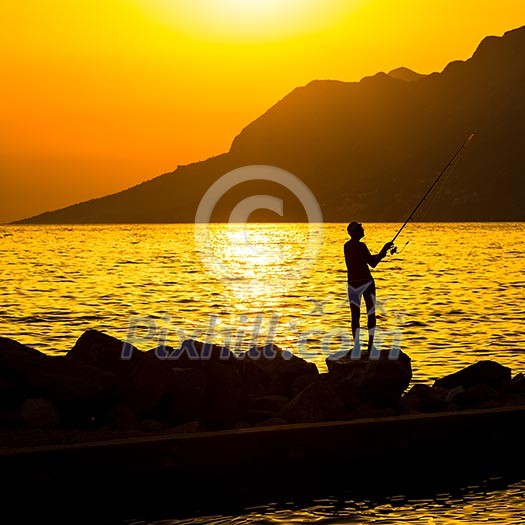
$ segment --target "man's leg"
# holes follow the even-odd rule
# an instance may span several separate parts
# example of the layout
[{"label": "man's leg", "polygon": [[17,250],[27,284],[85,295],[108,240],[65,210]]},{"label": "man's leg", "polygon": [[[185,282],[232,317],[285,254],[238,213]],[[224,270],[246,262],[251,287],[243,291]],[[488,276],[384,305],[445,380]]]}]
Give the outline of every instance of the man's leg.
[{"label": "man's leg", "polygon": [[360,327],[360,306],[354,304],[350,304],[351,316],[352,333],[354,340],[358,335]]},{"label": "man's leg", "polygon": [[376,309],[376,293],[375,284],[373,280],[370,285],[364,293],[364,297],[365,303],[367,309],[368,329],[369,334],[368,347],[368,351],[371,352],[373,348],[374,336],[377,322],[375,313]]},{"label": "man's leg", "polygon": [[351,357],[356,358],[360,357],[361,352],[360,345],[360,306],[357,305],[351,302],[350,304],[352,332],[354,344],[352,349],[347,352],[347,357]]},{"label": "man's leg", "polygon": [[354,283],[356,284],[348,283],[348,295],[351,313],[351,321],[352,333],[354,342],[353,349],[348,352],[347,356],[356,358],[360,357],[360,316],[361,312],[360,307],[362,297],[364,292],[368,286],[368,284],[363,285],[360,283]]}]

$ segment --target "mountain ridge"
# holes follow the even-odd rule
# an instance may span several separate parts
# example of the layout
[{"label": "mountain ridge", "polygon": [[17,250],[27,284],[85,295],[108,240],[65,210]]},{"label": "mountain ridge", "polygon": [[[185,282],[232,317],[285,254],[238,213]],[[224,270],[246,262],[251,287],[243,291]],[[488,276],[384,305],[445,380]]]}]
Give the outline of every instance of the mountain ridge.
[{"label": "mountain ridge", "polygon": [[406,67],[399,67],[392,70],[387,74],[390,76],[397,79],[409,82],[413,82],[425,77],[426,75],[418,73]]},{"label": "mountain ridge", "polygon": [[[232,169],[251,164],[274,165],[292,172],[310,187],[321,205],[325,220],[335,222],[345,221],[352,217],[367,221],[400,221],[469,133],[476,132],[476,138],[454,170],[462,176],[450,176],[435,203],[429,203],[417,220],[475,221],[480,220],[508,221],[525,220],[521,202],[524,191],[522,172],[525,161],[523,138],[525,130],[525,105],[522,95],[525,89],[525,26],[505,33],[502,37],[485,37],[469,60],[451,62],[442,71],[407,81],[382,72],[355,82],[316,80],[293,90],[242,130],[233,140],[228,152],[202,161],[186,165],[122,191],[18,221],[23,224],[84,223],[193,222],[198,203],[212,183]],[[253,215],[253,221],[301,221],[306,218],[299,202],[284,189],[272,183],[253,183],[232,190],[220,201],[212,220],[219,222],[227,221],[234,203],[257,190],[291,200],[284,218],[263,210]]]}]

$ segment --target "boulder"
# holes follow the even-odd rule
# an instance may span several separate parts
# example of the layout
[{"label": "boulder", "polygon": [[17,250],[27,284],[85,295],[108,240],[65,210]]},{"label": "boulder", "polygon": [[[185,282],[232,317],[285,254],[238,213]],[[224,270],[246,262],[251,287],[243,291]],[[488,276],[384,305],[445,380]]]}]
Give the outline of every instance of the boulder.
[{"label": "boulder", "polygon": [[256,398],[253,404],[253,409],[259,410],[278,413],[290,400],[287,396],[273,395],[269,395]]},{"label": "boulder", "polygon": [[175,348],[168,346],[160,346],[153,350],[146,352],[146,355],[151,358],[156,358],[161,361],[167,361],[172,367],[183,368],[196,368],[205,367],[209,362],[215,363],[219,362],[223,363],[230,362],[235,360],[235,355],[226,347],[199,341],[192,339],[188,339],[183,342],[179,348]]},{"label": "boulder", "polygon": [[153,419],[145,419],[140,423],[139,428],[141,431],[151,433],[161,432],[165,427],[165,425],[161,422],[157,420]]},{"label": "boulder", "polygon": [[313,383],[319,380],[322,374],[314,374],[310,373],[304,375],[298,376],[293,382],[291,391],[290,395],[293,397],[302,391],[308,386]]},{"label": "boulder", "polygon": [[82,335],[67,355],[67,360],[98,368],[110,373],[117,378],[118,397],[120,401],[129,406],[137,416],[141,418],[155,412],[168,391],[171,379],[170,371],[153,360],[149,359],[141,352],[128,344],[101,332],[94,330],[89,330]]},{"label": "boulder", "polygon": [[190,434],[200,432],[205,430],[201,423],[197,421],[190,421],[181,425],[174,427],[170,429],[170,433],[185,434]]},{"label": "boulder", "polygon": [[398,405],[401,413],[418,413],[422,412],[421,405],[420,401],[418,397],[414,395],[409,396],[405,394],[401,399]]},{"label": "boulder", "polygon": [[456,404],[457,406],[456,399],[457,397],[463,395],[465,391],[465,389],[463,386],[459,386],[452,389],[448,390],[444,398],[444,400],[447,405],[452,404]]},{"label": "boulder", "polygon": [[246,352],[238,356],[238,359],[254,365],[259,371],[263,373],[268,385],[269,393],[279,395],[291,396],[294,382],[299,377],[307,375],[310,376],[318,376],[318,371],[316,365],[296,356],[289,352],[284,351],[274,344],[269,344],[261,347],[253,347]]},{"label": "boulder", "polygon": [[252,426],[252,425],[245,421],[241,421],[237,423],[231,428],[239,430],[242,429],[251,428]]},{"label": "boulder", "polygon": [[246,409],[243,415],[243,420],[247,422],[252,425],[254,425],[267,420],[274,418],[278,416],[279,412],[264,410],[250,409]]},{"label": "boulder", "polygon": [[62,377],[69,377],[72,383],[67,385],[68,389],[63,392],[61,401],[66,402],[71,400],[76,403],[89,402],[96,399],[105,400],[112,398],[116,394],[117,384],[117,377],[113,374],[98,367],[70,360],[65,356],[58,356],[51,358],[56,369]]},{"label": "boulder", "polygon": [[160,364],[170,370],[175,370],[177,384],[173,385],[168,396],[169,414],[183,420],[195,419],[214,427],[221,428],[232,425],[239,420],[247,404],[247,393],[259,394],[267,392],[266,385],[262,384],[266,379],[257,368],[250,363],[245,363],[240,360],[226,347],[189,339],[183,342],[180,348],[176,349],[166,346],[159,347],[146,353],[147,358]]},{"label": "boulder", "polygon": [[445,397],[448,391],[422,384],[416,384],[404,395],[401,401],[401,408],[424,412],[437,412],[445,409],[447,405]]},{"label": "boulder", "polygon": [[377,358],[371,358],[367,352],[363,352],[359,359],[341,359],[336,361],[327,359],[329,370],[327,381],[335,388],[341,398],[348,407],[354,407],[359,404],[374,405],[381,407],[395,406],[399,401],[403,393],[411,381],[412,373],[410,357],[401,351],[396,359],[390,359],[390,352],[379,352]]},{"label": "boulder", "polygon": [[24,391],[21,387],[17,382],[10,378],[2,375],[0,375],[0,408],[11,408],[19,404],[24,398]]},{"label": "boulder", "polygon": [[234,365],[241,375],[245,386],[247,395],[253,397],[258,397],[271,395],[272,391],[271,384],[271,378],[265,371],[258,367],[256,365],[253,361],[244,359],[242,353],[240,358],[235,360]]},{"label": "boulder", "polygon": [[172,379],[166,395],[161,405],[160,413],[162,418],[173,424],[197,420],[202,422],[205,418],[207,408],[208,390],[206,373],[202,370],[189,368],[171,368]]},{"label": "boulder", "polygon": [[60,423],[60,418],[56,409],[52,402],[46,399],[38,398],[33,399],[26,399],[19,408],[18,413],[20,419],[25,425],[34,428],[57,427]]},{"label": "boulder", "polygon": [[460,392],[454,397],[453,402],[465,408],[489,408],[501,405],[502,397],[501,392],[487,385],[482,383],[473,386],[467,390]]},{"label": "boulder", "polygon": [[49,399],[56,407],[65,419],[74,420],[85,419],[101,411],[115,395],[116,383],[116,377],[112,374],[91,366],[70,361],[62,356],[48,356],[10,339],[0,338],[0,389],[6,397],[2,396],[5,401],[13,403],[24,398],[42,398]]},{"label": "boulder", "polygon": [[220,362],[216,362],[207,364],[205,369],[207,385],[206,420],[210,426],[221,428],[232,425],[240,420],[246,406],[246,392],[244,383],[240,373],[234,368]]},{"label": "boulder", "polygon": [[521,396],[525,397],[525,377],[523,373],[518,373],[512,380],[510,385],[510,389],[511,393],[517,396]]},{"label": "boulder", "polygon": [[106,422],[112,429],[124,432],[136,429],[140,425],[133,410],[126,404],[122,403],[117,403],[111,407],[106,417]]},{"label": "boulder", "polygon": [[334,387],[325,381],[321,380],[311,384],[293,398],[280,412],[279,417],[291,423],[312,423],[325,421],[338,420],[343,412],[345,406]]},{"label": "boulder", "polygon": [[453,374],[448,375],[435,381],[434,386],[442,388],[451,389],[461,386],[467,390],[474,386],[482,384],[489,386],[498,391],[506,390],[510,386],[511,378],[511,369],[493,361],[480,361],[461,370]]}]

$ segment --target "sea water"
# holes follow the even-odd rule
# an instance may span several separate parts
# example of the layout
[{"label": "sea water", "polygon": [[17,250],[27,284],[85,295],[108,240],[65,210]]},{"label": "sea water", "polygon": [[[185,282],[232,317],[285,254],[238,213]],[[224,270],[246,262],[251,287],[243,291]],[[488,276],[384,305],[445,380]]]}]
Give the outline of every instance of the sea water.
[{"label": "sea water", "polygon": [[[352,343],[343,246],[348,238],[344,224],[325,224],[313,239],[307,224],[253,224],[246,226],[212,225],[205,244],[191,225],[9,226],[0,233],[0,334],[50,354],[66,353],[85,330],[94,328],[134,343],[142,351],[163,343],[176,347],[186,338],[205,339],[241,351],[253,344],[273,343],[311,361],[324,371],[326,355],[349,348]],[[377,344],[384,350],[400,348],[411,356],[415,382],[428,382],[482,359],[494,359],[518,372],[525,371],[524,299],[525,225],[521,223],[491,224],[410,224],[397,241],[402,253],[387,256],[373,272],[377,288]],[[364,240],[374,254],[395,234],[398,224],[367,224]],[[361,327],[366,328],[366,313],[363,307]]]}]

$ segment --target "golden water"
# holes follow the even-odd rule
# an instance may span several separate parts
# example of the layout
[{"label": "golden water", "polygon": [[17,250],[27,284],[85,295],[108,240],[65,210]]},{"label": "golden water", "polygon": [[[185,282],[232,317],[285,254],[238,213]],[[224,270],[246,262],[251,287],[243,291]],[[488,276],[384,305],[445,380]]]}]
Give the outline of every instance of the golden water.
[{"label": "golden water", "polygon": [[[308,225],[276,225],[264,224],[247,226],[212,225],[208,237],[194,237],[194,225],[54,226],[7,226],[0,235],[0,278],[0,333],[48,353],[65,353],[85,329],[96,328],[121,338],[131,338],[141,350],[154,347],[161,338],[154,326],[148,331],[137,316],[145,317],[166,335],[166,343],[176,346],[184,337],[206,337],[236,349],[247,348],[253,338],[254,326],[260,324],[257,342],[269,341],[273,330],[275,343],[316,363],[323,370],[325,356],[349,345],[349,314],[345,285],[346,275],[342,247],[347,238],[344,224],[329,224],[309,237]],[[519,224],[410,224],[399,240],[400,249],[407,240],[411,242],[400,254],[387,257],[374,271],[378,292],[378,343],[386,350],[396,343],[412,357],[415,381],[428,381],[481,359],[494,359],[518,371],[525,371],[525,351],[523,323],[525,225]],[[394,235],[398,224],[371,224],[366,226],[365,240],[373,253]]]},{"label": "golden water", "polygon": [[487,523],[498,525],[517,525],[525,523],[523,496],[525,489],[525,482],[521,481],[498,489],[491,487],[491,482],[456,489],[452,492],[442,492],[429,498],[413,498],[401,495],[386,498],[380,501],[343,497],[330,497],[314,501],[307,505],[290,502],[283,504],[274,503],[259,508],[247,509],[239,515],[215,515],[184,519],[165,519],[161,521],[128,521],[128,525],[220,525],[278,525],[301,524],[336,525],[366,525],[370,524],[393,525],[479,525]]}]

